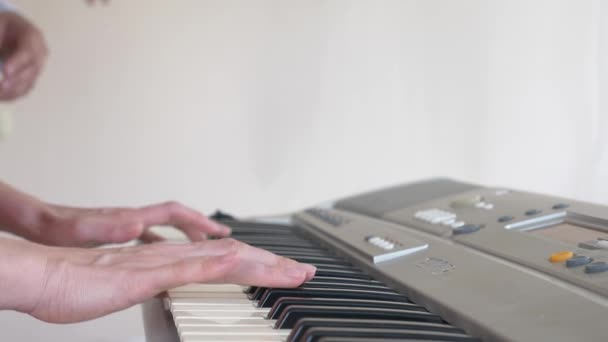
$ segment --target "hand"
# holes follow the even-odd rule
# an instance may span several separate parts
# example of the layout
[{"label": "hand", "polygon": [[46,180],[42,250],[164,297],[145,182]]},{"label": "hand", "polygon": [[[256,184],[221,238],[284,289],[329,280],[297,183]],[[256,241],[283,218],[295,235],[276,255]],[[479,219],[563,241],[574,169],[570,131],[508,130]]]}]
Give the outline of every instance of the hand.
[{"label": "hand", "polygon": [[64,246],[90,247],[108,243],[122,243],[135,239],[139,239],[148,242],[161,241],[161,238],[148,230],[151,226],[160,225],[171,225],[183,231],[190,240],[195,241],[205,240],[208,235],[219,237],[228,237],[231,232],[230,228],[209,219],[202,214],[177,202],[168,202],[139,208],[110,208],[90,209],[76,208],[53,205],[48,205],[47,210],[40,221],[36,241],[51,245]]},{"label": "hand", "polygon": [[35,26],[23,17],[16,13],[10,12],[2,12],[0,15],[0,52],[2,56],[4,64],[2,68],[3,78],[0,84],[0,100],[12,100],[27,94],[33,87],[48,56],[48,52],[43,35]]},{"label": "hand", "polygon": [[43,246],[23,241],[0,240],[0,280],[0,291],[4,294],[0,298],[0,309],[7,308],[22,311],[44,321],[55,323],[69,323],[93,319],[140,303],[168,289],[191,283],[231,283],[271,287],[297,287],[314,276],[315,268],[230,239],[220,239],[187,244],[177,244],[159,243],[122,248],[84,249]]}]

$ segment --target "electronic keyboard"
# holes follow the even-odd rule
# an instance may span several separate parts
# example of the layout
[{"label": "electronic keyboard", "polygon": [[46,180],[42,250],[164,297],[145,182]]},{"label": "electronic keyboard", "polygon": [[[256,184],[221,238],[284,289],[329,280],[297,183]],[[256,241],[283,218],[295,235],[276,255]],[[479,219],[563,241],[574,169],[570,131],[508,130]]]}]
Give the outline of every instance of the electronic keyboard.
[{"label": "electronic keyboard", "polygon": [[608,208],[595,204],[497,187],[487,187],[445,179],[433,179],[369,192],[307,209],[284,218],[242,220],[220,213],[213,217],[232,227],[235,239],[317,267],[316,277],[298,288],[287,289],[226,285],[192,284],[170,290],[160,298],[142,305],[147,342],[252,341],[515,341],[608,341],[608,328],[604,325],[608,315]]}]

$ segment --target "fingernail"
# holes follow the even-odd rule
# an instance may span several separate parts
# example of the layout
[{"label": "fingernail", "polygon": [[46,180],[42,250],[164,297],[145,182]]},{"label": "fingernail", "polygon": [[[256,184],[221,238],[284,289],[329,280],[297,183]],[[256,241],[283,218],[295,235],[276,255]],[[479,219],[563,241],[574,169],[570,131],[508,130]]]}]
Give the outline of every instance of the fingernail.
[{"label": "fingernail", "polygon": [[317,270],[315,266],[308,264],[304,264],[304,268],[306,269],[306,273],[308,280],[312,279],[314,276]]},{"label": "fingernail", "polygon": [[225,225],[220,225],[221,230],[225,233],[225,234],[230,235],[232,231],[231,228]]},{"label": "fingernail", "polygon": [[302,264],[302,266],[306,271],[306,273],[310,274],[314,274],[316,271],[316,267],[310,264]]},{"label": "fingernail", "polygon": [[285,273],[289,276],[291,277],[298,278],[303,278],[305,275],[305,273],[301,268],[297,267],[290,267],[288,268],[287,268]]}]

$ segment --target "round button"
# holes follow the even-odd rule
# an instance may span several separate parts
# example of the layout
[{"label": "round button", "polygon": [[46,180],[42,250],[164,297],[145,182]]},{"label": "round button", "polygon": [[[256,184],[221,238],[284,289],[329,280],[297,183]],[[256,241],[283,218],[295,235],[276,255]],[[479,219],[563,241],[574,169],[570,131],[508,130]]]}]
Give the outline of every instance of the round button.
[{"label": "round button", "polygon": [[560,251],[562,252],[558,252],[551,255],[549,260],[553,263],[563,262],[573,257],[574,255],[575,254],[571,251]]},{"label": "round button", "polygon": [[564,209],[569,207],[569,205],[564,203],[559,203],[554,205],[553,204],[552,209],[557,210]]},{"label": "round button", "polygon": [[575,267],[582,266],[590,263],[594,260],[593,259],[586,256],[580,255],[578,255],[566,260],[566,267],[570,268]]},{"label": "round button", "polygon": [[531,209],[527,211],[526,210],[525,215],[530,216],[536,215],[541,213],[543,211],[535,209]]},{"label": "round button", "polygon": [[585,273],[598,273],[606,271],[608,271],[608,263],[607,263],[603,261],[597,261],[599,262],[594,262],[587,265],[586,265],[585,269]]},{"label": "round button", "polygon": [[472,233],[477,231],[481,229],[481,227],[480,225],[472,224],[467,224],[460,227],[454,228],[453,230],[453,234],[457,235],[464,234]]},{"label": "round button", "polygon": [[514,217],[512,216],[504,215],[506,216],[502,216],[498,218],[498,222],[505,223],[503,222],[508,222],[514,219]]}]

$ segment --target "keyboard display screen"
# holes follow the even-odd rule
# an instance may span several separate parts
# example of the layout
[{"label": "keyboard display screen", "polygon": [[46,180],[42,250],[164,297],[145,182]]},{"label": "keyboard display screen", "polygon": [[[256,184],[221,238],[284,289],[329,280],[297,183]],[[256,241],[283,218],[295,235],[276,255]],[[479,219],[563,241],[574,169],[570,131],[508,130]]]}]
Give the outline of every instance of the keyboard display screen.
[{"label": "keyboard display screen", "polygon": [[566,222],[542,228],[526,231],[532,234],[567,243],[572,245],[576,245],[581,242],[593,240],[604,239],[608,240],[608,233],[601,231]]}]

